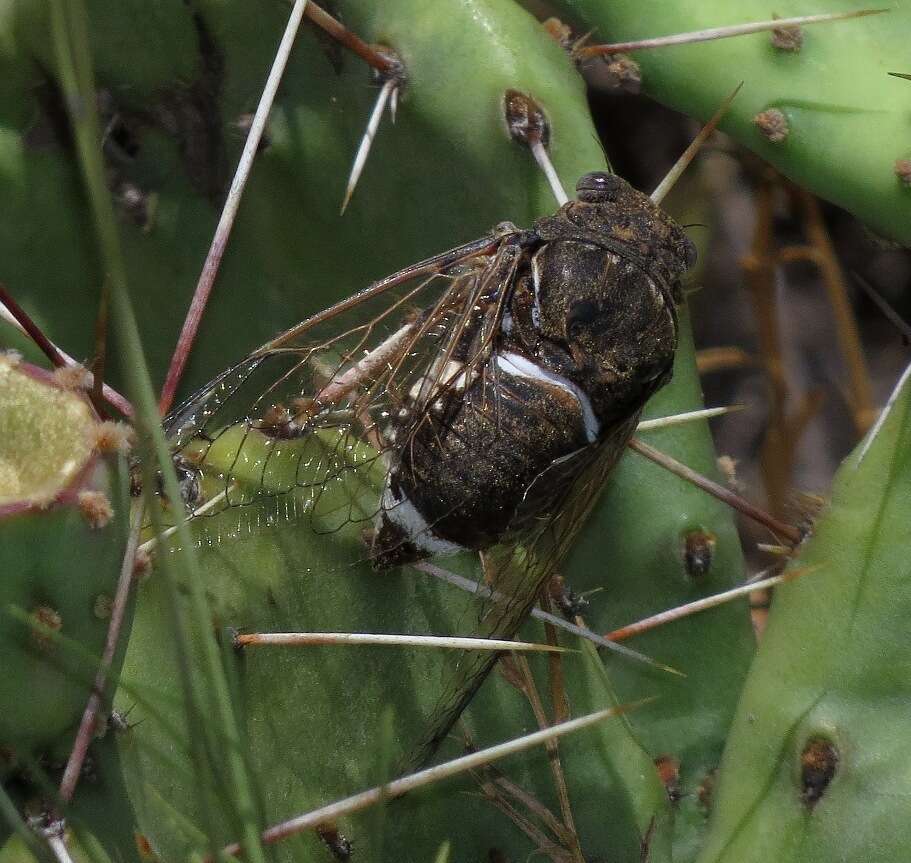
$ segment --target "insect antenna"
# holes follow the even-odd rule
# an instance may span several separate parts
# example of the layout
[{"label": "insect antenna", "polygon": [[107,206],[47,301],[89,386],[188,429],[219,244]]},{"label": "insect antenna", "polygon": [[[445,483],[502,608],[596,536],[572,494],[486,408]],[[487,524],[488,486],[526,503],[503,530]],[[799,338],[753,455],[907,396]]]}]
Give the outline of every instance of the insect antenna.
[{"label": "insect antenna", "polygon": [[714,131],[742,87],[742,81],[725,100],[709,121],[698,134],[661,181],[649,197],[658,206],[673,187],[679,178]]}]

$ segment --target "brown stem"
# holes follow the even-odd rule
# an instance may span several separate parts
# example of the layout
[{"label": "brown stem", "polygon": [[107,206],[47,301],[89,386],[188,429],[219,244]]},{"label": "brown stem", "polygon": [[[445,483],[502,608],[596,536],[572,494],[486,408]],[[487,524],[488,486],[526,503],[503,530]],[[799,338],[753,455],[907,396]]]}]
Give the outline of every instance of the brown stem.
[{"label": "brown stem", "polygon": [[853,311],[848,296],[847,287],[816,197],[804,189],[797,189],[794,193],[800,201],[804,214],[804,225],[808,240],[816,253],[815,260],[822,276],[835,321],[839,347],[848,370],[850,403],[855,428],[859,436],[865,433],[875,418],[876,410],[873,403],[872,388]]},{"label": "brown stem", "polygon": [[[566,833],[566,837],[569,841],[574,863],[585,863],[575,826],[569,796],[568,788],[559,754],[558,741],[552,740],[545,744]],[[513,655],[523,679],[523,691],[531,706],[540,730],[551,726],[539,694],[528,662],[525,656]]]},{"label": "brown stem", "polygon": [[752,300],[758,329],[759,357],[764,371],[769,392],[769,420],[762,444],[761,459],[762,472],[770,509],[775,514],[783,513],[785,507],[794,458],[794,441],[789,433],[785,407],[788,396],[787,382],[784,374],[775,281],[776,259],[772,226],[776,175],[769,173],[761,181],[757,192],[756,219],[751,250],[741,263]]}]

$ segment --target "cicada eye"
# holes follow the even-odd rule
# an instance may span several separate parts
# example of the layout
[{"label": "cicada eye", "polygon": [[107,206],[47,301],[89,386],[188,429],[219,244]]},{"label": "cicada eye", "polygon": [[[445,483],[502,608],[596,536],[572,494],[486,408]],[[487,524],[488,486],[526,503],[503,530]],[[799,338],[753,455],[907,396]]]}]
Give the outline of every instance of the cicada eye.
[{"label": "cicada eye", "polygon": [[566,333],[571,338],[577,337],[581,329],[591,324],[595,319],[598,313],[598,307],[594,302],[587,300],[580,300],[575,302],[570,306],[566,323]]},{"label": "cicada eye", "polygon": [[605,172],[593,172],[583,176],[578,182],[576,188],[578,200],[583,202],[592,203],[606,202],[614,200],[624,181],[616,175]]}]

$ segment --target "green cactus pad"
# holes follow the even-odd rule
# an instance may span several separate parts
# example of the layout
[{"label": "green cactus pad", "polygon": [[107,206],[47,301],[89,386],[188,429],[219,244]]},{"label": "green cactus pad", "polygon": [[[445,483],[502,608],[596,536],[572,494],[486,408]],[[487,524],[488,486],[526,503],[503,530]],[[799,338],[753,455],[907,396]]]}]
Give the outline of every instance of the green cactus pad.
[{"label": "green cactus pad", "polygon": [[5,359],[0,360],[0,463],[3,467],[3,503],[0,509],[0,664],[3,668],[0,692],[0,744],[27,756],[40,755],[76,726],[89,694],[94,667],[56,642],[55,633],[80,646],[91,655],[99,655],[109,624],[99,611],[113,594],[123,554],[129,507],[125,486],[125,467],[120,454],[101,455],[92,447],[97,423],[85,396],[61,389],[46,371]]},{"label": "green cactus pad", "polygon": [[721,768],[714,821],[699,863],[747,863],[772,860],[806,863],[836,860],[852,863],[899,860],[908,854],[908,821],[904,814],[909,771],[908,669],[911,662],[907,629],[911,604],[908,553],[911,531],[908,488],[911,481],[911,388],[906,377],[884,423],[848,459],[837,473],[830,503],[790,570],[812,566],[818,569],[777,590],[765,632],[739,706]]},{"label": "green cactus pad", "polygon": [[40,505],[48,503],[59,493],[71,485],[93,456],[89,432],[95,421],[91,407],[83,396],[50,384],[50,374],[32,366],[20,364],[13,354],[0,354],[0,510],[9,504]]},{"label": "green cactus pad", "polygon": [[[911,157],[911,83],[887,75],[891,71],[908,71],[906,35],[911,25],[911,6],[900,3],[891,5],[884,14],[804,27],[802,47],[796,52],[775,48],[768,32],[697,44],[642,50],[633,55],[642,68],[643,90],[668,106],[707,120],[740,81],[745,83],[720,127],[801,185],[852,212],[876,232],[906,244],[911,243],[911,187],[896,174],[896,160]],[[851,0],[789,0],[771,5],[753,0],[736,4],[690,0],[686,2],[594,0],[563,0],[558,4],[583,32],[594,28],[593,42],[616,42],[770,19],[774,14],[783,17],[857,10],[865,6]],[[764,135],[755,118],[771,109],[782,113],[788,131],[785,137]]]}]

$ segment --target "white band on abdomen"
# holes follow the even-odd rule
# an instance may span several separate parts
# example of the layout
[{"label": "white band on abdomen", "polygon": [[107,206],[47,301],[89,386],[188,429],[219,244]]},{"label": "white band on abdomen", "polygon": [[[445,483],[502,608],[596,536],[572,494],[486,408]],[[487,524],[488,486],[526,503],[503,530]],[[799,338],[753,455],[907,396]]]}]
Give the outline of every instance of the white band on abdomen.
[{"label": "white band on abdomen", "polygon": [[586,436],[589,442],[593,442],[597,440],[600,429],[600,424],[594,414],[590,399],[584,391],[571,381],[560,375],[546,370],[521,354],[510,352],[496,354],[497,367],[508,374],[529,379],[543,381],[559,388],[575,397],[581,410]]},{"label": "white band on abdomen", "polygon": [[393,524],[400,528],[419,550],[436,555],[451,555],[465,550],[465,548],[435,535],[432,528],[406,495],[400,500],[395,497],[391,489],[387,484],[382,497],[382,514]]}]

